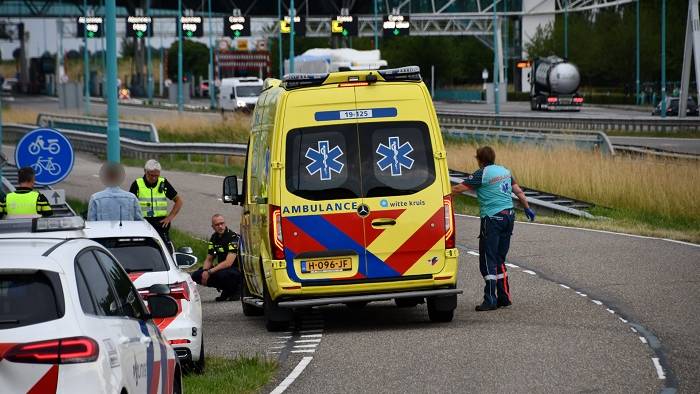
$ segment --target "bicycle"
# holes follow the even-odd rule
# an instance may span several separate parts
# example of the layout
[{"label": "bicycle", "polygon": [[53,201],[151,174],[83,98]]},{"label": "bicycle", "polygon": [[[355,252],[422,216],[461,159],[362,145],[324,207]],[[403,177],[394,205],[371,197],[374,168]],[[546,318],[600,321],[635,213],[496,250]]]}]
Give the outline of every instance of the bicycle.
[{"label": "bicycle", "polygon": [[34,171],[36,176],[39,176],[42,172],[44,170],[48,171],[50,175],[56,175],[61,172],[61,168],[59,164],[53,162],[53,158],[50,157],[44,160],[42,156],[39,156],[36,163],[31,166]]}]

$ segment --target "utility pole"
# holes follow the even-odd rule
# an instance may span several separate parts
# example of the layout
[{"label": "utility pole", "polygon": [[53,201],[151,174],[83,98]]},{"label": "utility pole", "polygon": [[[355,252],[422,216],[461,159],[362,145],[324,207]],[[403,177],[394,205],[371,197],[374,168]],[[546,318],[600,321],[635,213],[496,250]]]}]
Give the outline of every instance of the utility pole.
[{"label": "utility pole", "polygon": [[493,0],[492,6],[493,10],[493,46],[494,54],[493,77],[495,114],[498,115],[500,111],[499,108],[499,79],[498,42],[498,29],[497,6],[497,0]]},{"label": "utility pole", "polygon": [[110,162],[120,163],[120,141],[119,118],[117,95],[117,70],[116,41],[117,37],[116,30],[116,0],[106,0],[106,7],[105,14],[107,59],[106,70],[106,94],[108,110],[108,115],[107,138],[108,142],[107,151],[107,160]]},{"label": "utility pole", "polygon": [[641,105],[640,76],[640,0],[636,0],[636,61],[635,59],[636,66],[636,101],[637,105]]},{"label": "utility pole", "polygon": [[284,74],[283,65],[283,45],[281,28],[282,22],[282,0],[278,0],[278,54],[279,74],[280,80]]},{"label": "utility pole", "polygon": [[294,73],[294,49],[295,27],[295,9],[294,0],[290,0],[290,34],[289,39],[290,37],[289,61],[289,69],[290,73]]},{"label": "utility pole", "polygon": [[184,109],[183,96],[183,86],[182,82],[183,76],[183,54],[182,31],[182,0],[178,0],[177,29],[178,27],[178,71],[177,92],[178,112],[182,113]]},{"label": "utility pole", "polygon": [[666,0],[662,0],[661,19],[661,107],[661,111],[660,115],[662,119],[666,117],[666,50]]},{"label": "utility pole", "polygon": [[377,0],[373,0],[373,16],[374,44],[374,48],[375,50],[379,49],[378,36],[377,16],[378,11]]},{"label": "utility pole", "polygon": [[212,37],[213,33],[212,28],[212,21],[211,0],[207,0],[208,2],[208,16],[209,38],[209,61],[208,76],[209,82],[208,87],[208,91],[210,98],[210,109],[215,109],[216,105],[214,97],[214,90],[215,88],[213,78],[214,74],[213,49]]},{"label": "utility pole", "polygon": [[[149,33],[153,31],[153,23],[151,17],[151,0],[146,0],[146,15],[150,21],[148,26],[150,30],[146,30],[146,36],[145,43],[146,41],[147,82],[147,94],[148,100],[151,104],[153,100],[154,82],[153,75],[152,58],[150,40],[150,35]],[[161,77],[162,80],[162,74]]]},{"label": "utility pole", "polygon": [[88,25],[87,20],[88,16],[87,7],[87,0],[83,0],[83,28],[84,36],[83,34],[84,52],[83,60],[84,80],[84,112],[86,116],[90,116],[90,90],[89,86],[90,82],[89,69],[89,59],[88,46],[87,29]]},{"label": "utility pole", "polygon": [[564,54],[564,58],[568,60],[568,8],[569,2],[568,0],[564,0]]}]

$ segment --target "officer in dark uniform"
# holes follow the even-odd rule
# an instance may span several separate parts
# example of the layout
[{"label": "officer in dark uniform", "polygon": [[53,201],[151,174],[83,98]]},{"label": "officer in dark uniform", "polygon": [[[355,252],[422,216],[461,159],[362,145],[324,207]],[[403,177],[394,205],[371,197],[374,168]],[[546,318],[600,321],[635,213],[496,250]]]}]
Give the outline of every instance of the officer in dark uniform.
[{"label": "officer in dark uniform", "polygon": [[23,167],[18,170],[18,181],[19,185],[14,192],[7,194],[4,199],[0,199],[0,218],[5,215],[9,218],[35,217],[40,214],[43,217],[51,216],[53,212],[49,202],[45,196],[33,189],[35,182],[35,171],[30,167]]},{"label": "officer in dark uniform", "polygon": [[[208,253],[202,267],[191,274],[193,280],[200,285],[216,288],[221,291],[221,295],[215,299],[218,301],[239,300],[239,286],[241,278],[238,261],[238,247],[239,236],[227,227],[223,215],[219,214],[215,214],[212,218],[212,227],[215,231],[211,237],[208,246]],[[217,264],[213,265],[213,261],[216,256]]]}]

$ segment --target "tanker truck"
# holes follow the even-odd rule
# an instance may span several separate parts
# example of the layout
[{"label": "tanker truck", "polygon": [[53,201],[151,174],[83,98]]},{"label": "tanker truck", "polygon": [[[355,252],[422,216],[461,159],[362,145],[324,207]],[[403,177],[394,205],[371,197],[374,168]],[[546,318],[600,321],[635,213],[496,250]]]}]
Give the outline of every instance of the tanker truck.
[{"label": "tanker truck", "polygon": [[557,56],[550,56],[548,57],[535,59],[531,69],[530,78],[531,89],[530,94],[531,110],[554,110],[579,111],[584,101],[583,97],[577,92],[580,84],[580,74],[577,67],[573,64]]}]

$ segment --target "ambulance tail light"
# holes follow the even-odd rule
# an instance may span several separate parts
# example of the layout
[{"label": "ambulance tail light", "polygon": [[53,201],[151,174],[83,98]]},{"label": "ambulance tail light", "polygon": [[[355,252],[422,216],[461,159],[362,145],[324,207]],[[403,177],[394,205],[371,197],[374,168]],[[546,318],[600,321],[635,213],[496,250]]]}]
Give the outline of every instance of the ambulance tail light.
[{"label": "ambulance tail light", "polygon": [[10,349],[4,354],[3,359],[11,362],[20,363],[45,364],[67,364],[93,362],[98,359],[99,351],[99,347],[96,341],[87,337],[71,337],[66,338],[19,344]]},{"label": "ambulance tail light", "polygon": [[445,234],[445,245],[446,249],[456,248],[456,240],[454,214],[452,203],[452,199],[451,195],[449,195],[444,197],[443,202],[444,212]]},{"label": "ambulance tail light", "polygon": [[281,211],[280,207],[270,205],[269,210],[269,218],[270,222],[269,229],[270,242],[272,250],[272,257],[275,259],[284,259],[284,247],[282,234],[281,215]]}]

